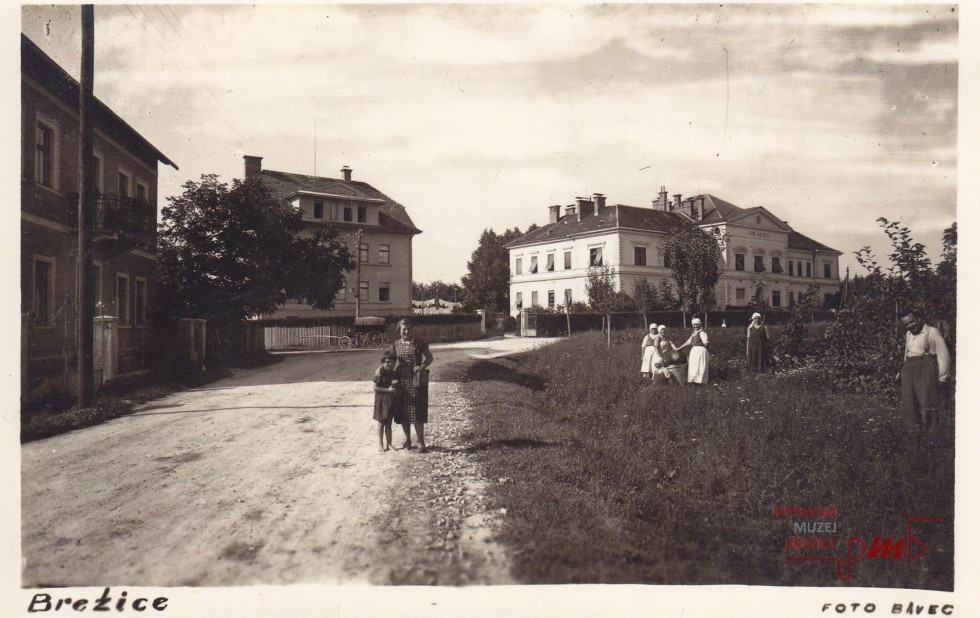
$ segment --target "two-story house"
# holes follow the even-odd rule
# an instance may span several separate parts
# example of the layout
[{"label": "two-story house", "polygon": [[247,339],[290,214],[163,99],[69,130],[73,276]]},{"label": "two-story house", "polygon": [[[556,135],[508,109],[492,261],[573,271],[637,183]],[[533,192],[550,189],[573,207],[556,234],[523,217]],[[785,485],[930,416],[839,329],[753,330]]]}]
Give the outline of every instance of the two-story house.
[{"label": "two-story house", "polygon": [[[77,353],[74,335],[77,316],[77,223],[80,126],[79,113],[79,83],[23,34],[21,38],[21,306],[25,386],[29,389],[49,380],[64,382],[66,375],[75,371]],[[158,162],[177,166],[102,102],[93,99],[93,147],[96,197],[92,257],[94,264],[95,316],[110,316],[115,338],[112,374],[119,375],[146,370],[152,354],[148,316],[155,300]]]},{"label": "two-story house", "polygon": [[633,296],[636,282],[643,277],[653,287],[672,276],[659,251],[665,236],[678,225],[693,224],[718,238],[723,250],[723,272],[716,289],[717,306],[745,306],[755,299],[776,308],[788,308],[811,283],[819,287],[818,304],[835,296],[839,287],[838,258],[842,253],[800,234],[763,207],[744,209],[708,194],[683,199],[679,193],[670,201],[663,187],[658,198],[647,208],[619,204],[607,205],[605,196],[597,193],[590,198],[577,198],[574,205],[549,206],[549,224],[507,244],[511,269],[510,292],[512,313],[533,306],[553,308],[567,302],[587,302],[586,283],[590,266],[611,266],[617,289]]},{"label": "two-story house", "polygon": [[337,295],[333,310],[319,310],[299,301],[289,301],[270,317],[354,316],[356,311],[362,316],[408,315],[412,313],[412,239],[422,231],[415,227],[405,207],[365,182],[352,180],[352,170],[345,165],[341,170],[342,178],[327,178],[262,169],[261,157],[245,155],[245,178],[258,176],[274,195],[286,205],[302,212],[307,231],[332,227],[338,231],[338,240],[345,244],[358,261],[358,268],[347,273],[346,285]]}]

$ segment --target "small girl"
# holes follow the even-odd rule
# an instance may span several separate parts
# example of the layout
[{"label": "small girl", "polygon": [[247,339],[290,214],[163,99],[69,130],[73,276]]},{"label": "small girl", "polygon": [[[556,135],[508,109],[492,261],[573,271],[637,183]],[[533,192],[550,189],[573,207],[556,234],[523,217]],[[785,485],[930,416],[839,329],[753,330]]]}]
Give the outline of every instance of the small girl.
[{"label": "small girl", "polygon": [[398,381],[398,375],[395,370],[396,357],[391,350],[387,350],[382,354],[381,365],[376,371],[373,377],[375,397],[373,419],[378,422],[379,452],[387,451],[391,448],[392,432],[392,423],[398,403],[398,395],[397,391]]}]

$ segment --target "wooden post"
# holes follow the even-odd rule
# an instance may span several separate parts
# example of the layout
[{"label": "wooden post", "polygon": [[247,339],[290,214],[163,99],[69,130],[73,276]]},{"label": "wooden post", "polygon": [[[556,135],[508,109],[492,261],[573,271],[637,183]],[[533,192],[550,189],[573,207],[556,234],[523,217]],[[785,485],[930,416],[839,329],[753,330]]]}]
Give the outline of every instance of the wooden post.
[{"label": "wooden post", "polygon": [[94,211],[93,98],[94,60],[94,4],[81,6],[81,20],[82,32],[80,85],[78,102],[80,129],[78,173],[79,191],[77,220],[78,232],[77,281],[77,300],[78,306],[76,328],[77,358],[77,401],[80,406],[90,405],[94,397],[94,331],[94,272],[92,260],[92,243]]}]

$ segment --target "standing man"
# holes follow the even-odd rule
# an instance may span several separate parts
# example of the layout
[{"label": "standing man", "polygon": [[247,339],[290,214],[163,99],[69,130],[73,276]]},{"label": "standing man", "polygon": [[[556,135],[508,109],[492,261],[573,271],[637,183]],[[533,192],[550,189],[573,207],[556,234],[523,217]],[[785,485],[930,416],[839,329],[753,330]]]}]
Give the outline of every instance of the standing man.
[{"label": "standing man", "polygon": [[896,379],[901,379],[901,393],[900,412],[917,428],[932,430],[939,420],[939,386],[947,382],[950,375],[950,358],[946,343],[937,329],[924,323],[922,319],[916,311],[910,310],[900,319],[906,331],[904,359],[902,368]]}]

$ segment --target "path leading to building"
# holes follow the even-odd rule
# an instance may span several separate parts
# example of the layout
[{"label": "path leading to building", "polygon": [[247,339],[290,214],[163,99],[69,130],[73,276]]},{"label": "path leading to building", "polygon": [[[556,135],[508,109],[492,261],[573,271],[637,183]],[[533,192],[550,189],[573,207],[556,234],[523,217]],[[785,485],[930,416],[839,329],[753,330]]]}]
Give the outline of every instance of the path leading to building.
[{"label": "path leading to building", "polygon": [[[435,584],[443,585],[511,583],[506,555],[493,541],[493,530],[503,516],[490,510],[483,497],[484,478],[462,442],[469,410],[460,378],[470,360],[508,354],[546,343],[542,340],[510,338],[435,346],[427,455],[402,449],[378,454],[370,377],[379,360],[377,351],[281,355],[279,362],[147,404],[134,415],[22,446],[22,529],[23,585],[27,587],[128,585],[187,586],[312,583]],[[402,444],[396,427],[395,445]]]}]

